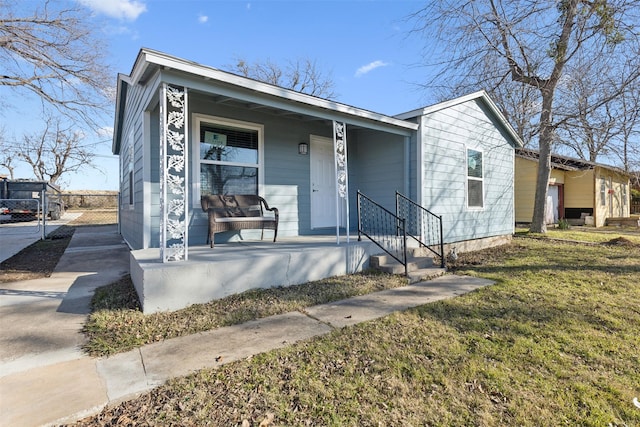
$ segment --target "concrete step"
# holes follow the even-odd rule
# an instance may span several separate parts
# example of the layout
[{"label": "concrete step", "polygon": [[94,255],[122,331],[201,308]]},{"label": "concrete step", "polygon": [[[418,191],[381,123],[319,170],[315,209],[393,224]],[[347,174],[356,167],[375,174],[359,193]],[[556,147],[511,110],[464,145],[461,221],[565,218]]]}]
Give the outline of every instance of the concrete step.
[{"label": "concrete step", "polygon": [[[410,262],[418,259],[427,258],[432,260],[434,255],[429,249],[422,247],[416,248],[407,248],[407,255]],[[377,268],[384,265],[398,262],[390,255],[385,253],[375,255],[371,256],[370,261],[372,267]]]},{"label": "concrete step", "polygon": [[[392,257],[388,255],[375,255],[370,257],[370,263],[371,267],[390,274],[405,274],[405,269],[403,265]],[[407,265],[407,271],[413,271],[432,268],[434,264],[432,257],[416,257],[410,256]]]}]

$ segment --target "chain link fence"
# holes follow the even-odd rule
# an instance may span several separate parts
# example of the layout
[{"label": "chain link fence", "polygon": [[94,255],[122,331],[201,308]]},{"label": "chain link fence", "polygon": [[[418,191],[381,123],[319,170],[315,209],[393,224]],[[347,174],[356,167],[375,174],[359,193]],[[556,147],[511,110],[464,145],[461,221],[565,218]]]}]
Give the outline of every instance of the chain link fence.
[{"label": "chain link fence", "polygon": [[54,238],[64,238],[72,235],[76,227],[89,226],[118,225],[118,206],[119,194],[115,192],[93,192],[91,193],[66,193],[61,196],[63,209],[54,215],[49,212],[43,212],[42,206],[37,199],[18,200],[14,199],[0,199],[0,235],[27,236]]},{"label": "chain link fence", "polygon": [[56,238],[64,237],[73,233],[75,227],[90,226],[115,225],[118,224],[118,206],[119,194],[116,192],[108,193],[62,193],[62,199],[65,207],[65,211],[61,219],[65,226],[59,228],[49,233],[49,237]]}]

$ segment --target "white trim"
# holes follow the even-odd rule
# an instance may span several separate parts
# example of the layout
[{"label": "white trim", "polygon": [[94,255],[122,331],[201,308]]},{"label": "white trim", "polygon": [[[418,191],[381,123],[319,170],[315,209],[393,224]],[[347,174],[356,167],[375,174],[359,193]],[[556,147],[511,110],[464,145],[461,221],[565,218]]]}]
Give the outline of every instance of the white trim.
[{"label": "white trim", "polygon": [[381,114],[298,92],[237,75],[193,62],[184,60],[161,52],[143,48],[139,53],[131,73],[131,81],[139,84],[149,65],[154,65],[180,71],[244,88],[254,91],[284,99],[334,111],[411,130],[417,130],[417,124]]},{"label": "white trim", "polygon": [[[198,113],[192,113],[192,118],[191,139],[193,156],[192,181],[192,192],[193,196],[192,205],[195,208],[200,207],[200,197],[201,193],[200,178],[200,167],[201,163],[200,154],[200,124],[203,122],[216,125],[229,126],[242,129],[253,130],[258,131],[258,157],[257,164],[249,163],[224,162],[225,165],[235,166],[258,167],[258,195],[264,195],[264,124],[237,120],[218,116],[214,116]],[[204,162],[208,164],[211,162]]]},{"label": "white trim", "polygon": [[424,155],[423,136],[423,128],[424,116],[419,118],[420,127],[416,135],[416,155],[415,164],[416,168],[417,190],[416,199],[421,206],[429,206],[432,210],[431,200],[427,202],[425,199],[424,183],[425,183]]},{"label": "white trim", "polygon": [[151,111],[144,111],[143,114],[143,207],[142,205],[143,214],[142,218],[143,226],[142,248],[145,249],[151,247],[151,202],[152,198],[151,167]]},{"label": "white trim", "polygon": [[450,100],[446,101],[422,108],[417,109],[404,113],[393,116],[399,119],[405,120],[430,114],[437,111],[444,109],[473,100],[478,99],[483,100],[488,107],[502,125],[514,140],[518,148],[519,147],[523,147],[523,142],[515,130],[507,120],[494,102],[484,90],[481,90],[476,92]]},{"label": "white trim", "polygon": [[[472,148],[465,145],[465,157],[464,161],[465,173],[464,172],[465,180],[465,209],[468,211],[484,211],[486,202],[485,191],[485,176],[484,172],[485,168],[485,160],[484,151],[480,148]],[[473,177],[468,176],[468,169],[469,151],[472,150],[481,154],[481,178]],[[479,181],[482,185],[481,193],[482,197],[482,206],[469,206],[469,180],[475,181]]]},{"label": "white trim", "polygon": [[127,136],[128,148],[127,146],[128,154],[128,158],[126,179],[128,183],[128,199],[126,204],[130,210],[135,210],[135,156],[134,135],[133,130],[130,130]]}]

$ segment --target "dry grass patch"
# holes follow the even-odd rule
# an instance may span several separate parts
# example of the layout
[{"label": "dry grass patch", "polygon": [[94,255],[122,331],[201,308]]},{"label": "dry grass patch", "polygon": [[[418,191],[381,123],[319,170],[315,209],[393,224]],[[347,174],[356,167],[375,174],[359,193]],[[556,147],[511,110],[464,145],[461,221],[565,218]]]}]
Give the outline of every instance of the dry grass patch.
[{"label": "dry grass patch", "polygon": [[397,276],[383,275],[376,273],[370,273],[336,277],[294,286],[252,290],[204,304],[196,304],[181,310],[144,315],[141,311],[134,288],[129,278],[97,290],[93,300],[93,311],[84,327],[84,331],[88,339],[84,349],[93,355],[106,355],[126,351],[138,346],[171,338],[242,323],[247,321],[298,310],[315,305],[382,290],[406,285],[406,279]]},{"label": "dry grass patch", "polygon": [[[80,216],[69,223],[71,225],[81,226],[84,225],[103,225],[118,224],[118,213],[117,208],[99,209],[82,210]],[[78,212],[69,209],[68,213]]]},{"label": "dry grass patch", "polygon": [[38,279],[51,276],[60,258],[63,254],[69,244],[74,231],[73,227],[61,226],[60,230],[64,233],[63,237],[59,238],[40,240],[32,244],[13,256],[0,263],[0,283],[5,283],[26,280]]},{"label": "dry grass patch", "polygon": [[454,299],[433,303],[374,321],[337,330],[328,335],[172,381],[139,398],[108,409],[78,425],[261,425],[330,425],[367,426],[390,425],[470,426],[539,425],[640,426],[640,410],[632,404],[633,397],[640,397],[640,308],[640,248],[634,246],[586,245],[517,238],[510,246],[461,255],[453,268],[458,272],[497,280],[497,284]]},{"label": "dry grass patch", "polygon": [[519,229],[516,235],[547,239],[553,239],[574,241],[596,243],[605,243],[611,241],[623,241],[629,243],[640,245],[640,228],[636,227],[617,227],[609,226],[596,228],[590,227],[572,227],[568,229],[549,228],[546,234],[541,234],[529,233],[529,231],[524,229]]}]

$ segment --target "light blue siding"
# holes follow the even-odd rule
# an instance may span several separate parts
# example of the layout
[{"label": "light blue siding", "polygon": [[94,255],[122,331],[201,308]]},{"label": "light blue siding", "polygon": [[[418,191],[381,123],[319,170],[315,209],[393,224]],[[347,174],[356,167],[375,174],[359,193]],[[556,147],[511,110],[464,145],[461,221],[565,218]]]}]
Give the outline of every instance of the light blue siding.
[{"label": "light blue siding", "polygon": [[395,191],[405,193],[405,168],[409,165],[405,158],[404,140],[401,136],[363,130],[357,133],[357,150],[356,155],[350,155],[350,167],[353,166],[357,175],[357,181],[358,189],[364,194],[392,212],[395,211]]},{"label": "light blue siding", "polygon": [[[487,109],[477,100],[469,101],[425,115],[421,120],[420,140],[422,145],[422,171],[424,179],[422,185],[422,205],[431,211],[443,217],[444,239],[445,243],[509,234],[513,233],[514,148],[506,137],[500,130],[500,126],[491,116]],[[483,176],[484,208],[467,208],[467,166],[466,149],[473,149],[483,152]]]},{"label": "light blue siding", "polygon": [[[145,165],[144,158],[144,112],[155,92],[159,81],[157,76],[144,86],[138,85],[130,86],[128,90],[122,124],[123,136],[120,152],[121,160],[120,169],[128,172],[128,164],[129,142],[133,142],[134,162],[134,183],[133,187],[134,197],[134,205],[132,209],[129,205],[129,199],[128,195],[121,197],[120,214],[119,220],[122,235],[131,247],[135,249],[149,247],[149,242],[145,242],[144,231],[147,219],[144,218],[144,203],[145,199],[144,188]],[[123,189],[128,188],[126,175],[121,175],[120,189],[124,196]],[[133,135],[131,141],[128,135]]]}]

